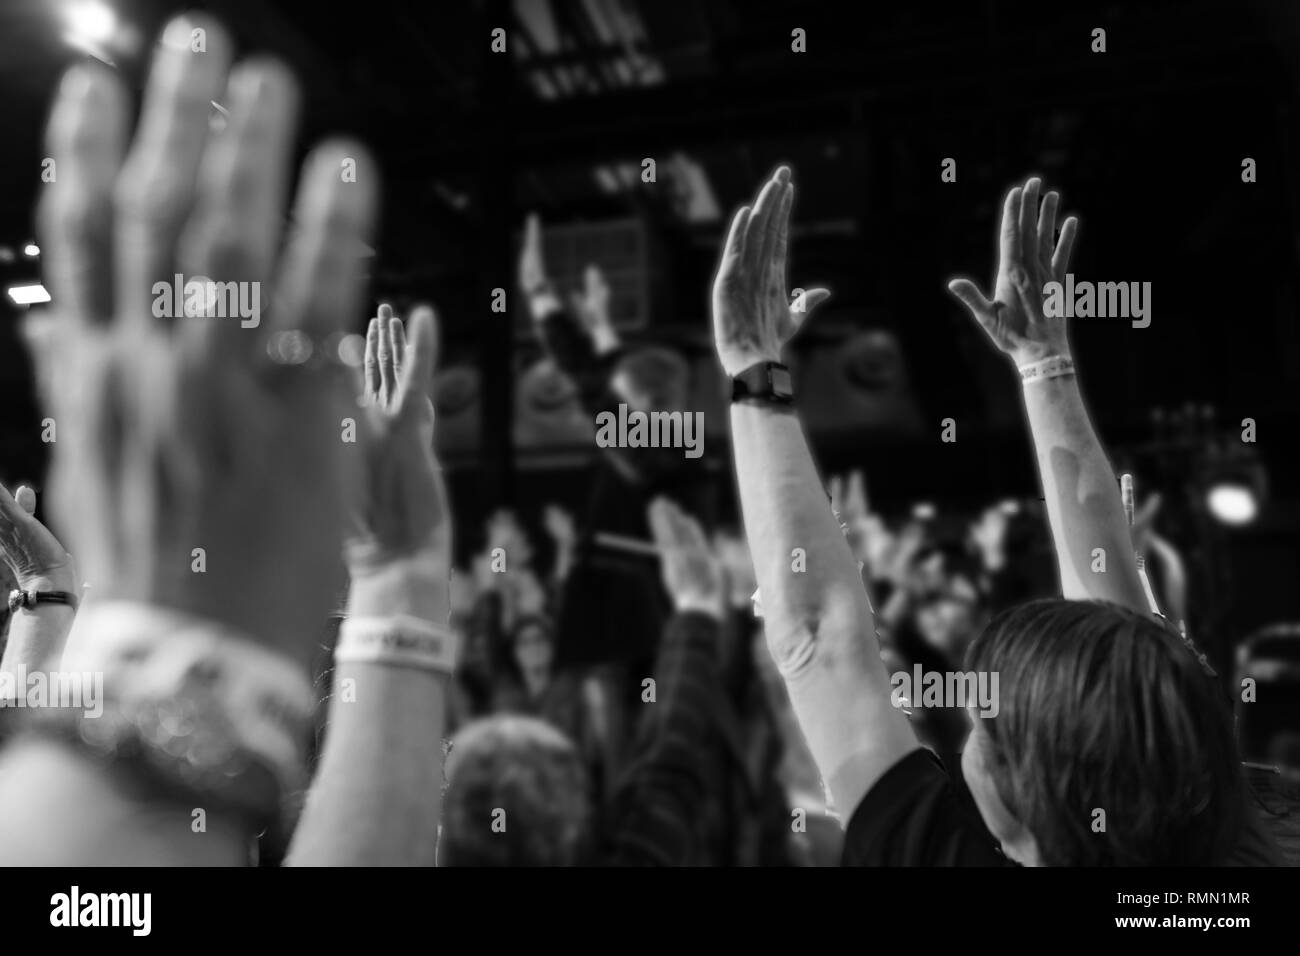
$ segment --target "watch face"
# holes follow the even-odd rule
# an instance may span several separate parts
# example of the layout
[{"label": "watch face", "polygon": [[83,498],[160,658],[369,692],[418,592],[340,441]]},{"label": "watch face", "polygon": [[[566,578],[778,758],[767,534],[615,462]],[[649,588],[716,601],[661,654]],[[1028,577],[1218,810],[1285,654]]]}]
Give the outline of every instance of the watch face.
[{"label": "watch face", "polygon": [[783,368],[769,368],[770,381],[773,393],[779,396],[788,397],[792,396],[791,378],[788,370]]}]

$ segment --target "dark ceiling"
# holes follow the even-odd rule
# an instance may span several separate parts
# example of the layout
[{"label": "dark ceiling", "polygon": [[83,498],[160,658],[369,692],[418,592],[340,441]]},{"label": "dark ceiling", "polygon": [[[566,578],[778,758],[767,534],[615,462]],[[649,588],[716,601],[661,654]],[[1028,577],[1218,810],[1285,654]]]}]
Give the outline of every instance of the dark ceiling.
[{"label": "dark ceiling", "polygon": [[[385,169],[385,217],[377,245],[376,295],[427,297],[438,304],[452,348],[481,350],[487,289],[512,284],[517,224],[533,208],[551,222],[640,217],[669,249],[669,276],[654,331],[677,330],[705,345],[707,285],[724,218],[779,161],[792,162],[801,188],[794,239],[795,283],[830,285],[837,293],[819,331],[876,323],[897,332],[930,415],[981,404],[992,423],[1014,424],[1014,397],[992,400],[984,389],[992,356],[942,288],[947,276],[968,271],[984,281],[992,268],[994,214],[1007,183],[1034,171],[1063,189],[1067,206],[1083,216],[1077,271],[1154,282],[1156,321],[1141,337],[1101,324],[1079,331],[1078,350],[1103,370],[1091,393],[1101,421],[1116,435],[1140,435],[1152,404],[1215,402],[1225,420],[1270,414],[1295,422],[1300,349],[1297,327],[1297,106],[1300,3],[1175,1],[1122,2],[798,3],[785,0],[551,0],[330,3],[248,0],[187,4],[148,0],[103,0],[142,37],[152,37],[166,17],[189,7],[209,9],[230,25],[243,49],[281,54],[295,67],[307,91],[303,141],[346,130],[371,144]],[[0,154],[0,246],[19,247],[31,236],[45,111],[60,71],[80,55],[62,36],[67,4],[58,0],[4,0],[0,7],[0,116],[7,146]],[[679,161],[693,173],[670,190],[618,179],[645,157]],[[143,43],[116,62],[138,89],[148,44]],[[498,25],[509,31],[509,54],[491,54],[489,32]],[[1258,160],[1260,182],[1246,186],[1238,175],[1244,155]],[[957,183],[939,181],[944,157],[958,159]],[[1107,29],[1107,53],[1089,50],[1094,27]],[[793,28],[807,31],[807,54],[790,52]],[[0,268],[5,282],[33,266],[20,259]],[[4,377],[11,397],[25,386],[11,364]]]}]

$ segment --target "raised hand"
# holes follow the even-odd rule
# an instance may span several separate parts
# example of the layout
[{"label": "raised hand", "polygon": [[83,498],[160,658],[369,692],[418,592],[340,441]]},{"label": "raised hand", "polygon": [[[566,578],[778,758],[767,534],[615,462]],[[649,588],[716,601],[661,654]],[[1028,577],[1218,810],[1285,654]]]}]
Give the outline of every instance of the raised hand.
[{"label": "raised hand", "polygon": [[701,610],[721,619],[725,611],[727,595],[721,564],[698,523],[677,505],[666,498],[656,498],[648,508],[648,517],[652,534],[661,556],[663,582],[678,611]]},{"label": "raised hand", "polygon": [[36,495],[31,488],[21,485],[13,496],[0,485],[0,557],[20,590],[59,590],[79,594],[81,587],[72,558],[48,529],[35,517]]},{"label": "raised hand", "polygon": [[813,309],[831,295],[827,289],[811,289],[792,304],[787,290],[786,261],[789,238],[789,221],[794,193],[790,169],[782,165],[761,190],[753,206],[743,206],[733,218],[714,282],[712,296],[715,343],[724,371],[732,377],[758,362],[780,361],[782,349]]},{"label": "raised hand", "polygon": [[411,335],[408,343],[404,325],[388,305],[382,305],[367,329],[362,404],[364,423],[359,442],[363,455],[360,484],[352,511],[354,519],[348,534],[346,551],[348,563],[354,574],[395,561],[425,555],[432,551],[444,567],[450,555],[450,519],[445,491],[433,450],[434,410],[430,397],[437,353],[437,324],[432,308],[419,306],[411,316]]},{"label": "raised hand", "polygon": [[1043,286],[1050,281],[1064,282],[1078,226],[1078,219],[1072,216],[1064,220],[1058,241],[1055,228],[1060,195],[1049,190],[1039,207],[1040,178],[1032,177],[1022,187],[1012,188],[1005,198],[999,237],[999,261],[994,283],[994,297],[991,302],[969,278],[954,278],[947,288],[963,302],[997,347],[1020,366],[1050,357],[1071,355],[1064,316],[1046,316],[1043,306]]},{"label": "raised hand", "polygon": [[[297,229],[281,247],[298,99],[297,85],[281,64],[263,59],[230,66],[232,40],[214,20],[190,15],[169,23],[154,61],[137,135],[130,142],[128,95],[116,73],[90,64],[75,66],[62,83],[49,125],[49,145],[58,173],[43,195],[39,219],[57,328],[57,347],[37,364],[48,368],[48,397],[59,431],[52,467],[53,501],[98,599],[132,599],[188,612],[235,628],[304,661],[310,657],[336,589],[342,526],[342,420],[347,413],[343,371],[335,361],[339,336],[362,299],[362,261],[354,252],[369,236],[377,203],[377,174],[364,148],[337,141],[318,147],[304,164],[292,219]],[[196,309],[178,314],[170,290],[177,273],[200,292]],[[212,101],[225,103],[231,120],[221,133],[209,130]]]},{"label": "raised hand", "polygon": [[543,523],[546,530],[554,541],[557,547],[572,547],[576,539],[576,528],[572,514],[560,505],[553,503],[548,503],[543,510]]},{"label": "raised hand", "polygon": [[985,569],[991,571],[999,571],[1006,565],[1006,536],[1015,503],[1002,502],[985,509],[976,521],[972,522],[969,529],[969,539],[981,555]]},{"label": "raised hand", "polygon": [[550,283],[543,257],[541,218],[535,212],[527,217],[525,225],[524,238],[519,261],[519,285],[526,295],[532,296],[548,288]]},{"label": "raised hand", "polygon": [[619,338],[613,326],[609,311],[610,288],[600,268],[590,263],[584,272],[584,288],[572,294],[571,301],[575,313],[599,354],[608,352],[619,346]]}]

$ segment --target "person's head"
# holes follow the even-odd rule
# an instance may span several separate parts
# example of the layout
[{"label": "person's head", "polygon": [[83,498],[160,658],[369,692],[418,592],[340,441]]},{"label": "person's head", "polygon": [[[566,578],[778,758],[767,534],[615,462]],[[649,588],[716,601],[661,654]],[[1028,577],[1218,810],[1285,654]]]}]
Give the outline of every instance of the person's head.
[{"label": "person's head", "polygon": [[988,620],[986,596],[979,571],[967,557],[948,554],[938,549],[930,551],[918,561],[913,609],[913,623],[918,634],[927,644],[954,664],[960,661],[968,645]]},{"label": "person's head", "polygon": [[1154,619],[1110,604],[1051,599],[1026,603],[999,615],[969,647],[966,669],[998,675],[998,705],[995,716],[983,717],[971,710],[974,726],[962,756],[963,775],[985,822],[1011,859],[1034,865],[1208,865],[1223,862],[1236,843],[1244,812],[1240,772],[1230,716],[1218,689],[1177,633]]},{"label": "person's head", "polygon": [[443,801],[443,826],[437,859],[440,866],[560,866],[575,864],[586,840],[589,811],[585,774],[577,751],[567,737],[547,723],[529,717],[501,715],[469,723],[456,734],[445,767],[448,782]]},{"label": "person's head", "polygon": [[553,640],[549,623],[541,617],[532,616],[523,618],[516,624],[512,635],[514,659],[521,673],[528,674],[536,674],[549,672],[553,658]]},{"label": "person's head", "polygon": [[688,363],[678,352],[659,346],[645,346],[632,351],[621,359],[615,368],[612,383],[615,390],[633,411],[685,411],[689,402],[690,373]]}]

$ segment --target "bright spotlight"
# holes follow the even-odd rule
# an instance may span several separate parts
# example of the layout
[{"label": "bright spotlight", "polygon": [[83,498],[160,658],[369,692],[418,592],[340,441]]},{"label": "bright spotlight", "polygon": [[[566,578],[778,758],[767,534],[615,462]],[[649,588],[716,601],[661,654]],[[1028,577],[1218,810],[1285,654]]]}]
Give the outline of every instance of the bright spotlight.
[{"label": "bright spotlight", "polygon": [[70,33],[78,39],[88,44],[99,46],[106,44],[113,38],[117,28],[117,18],[112,9],[98,0],[81,0],[68,8],[66,15]]},{"label": "bright spotlight", "polygon": [[6,291],[16,305],[30,305],[50,302],[51,298],[47,290],[40,283],[31,285],[13,286]]},{"label": "bright spotlight", "polygon": [[34,258],[40,256],[40,249],[38,245],[34,243],[29,243],[25,245],[23,252],[26,256]]},{"label": "bright spotlight", "polygon": [[337,348],[339,360],[344,364],[353,368],[361,368],[364,360],[365,338],[358,334],[349,334],[341,337]]},{"label": "bright spotlight", "polygon": [[1254,490],[1247,485],[1232,483],[1220,483],[1212,486],[1207,490],[1206,501],[1210,513],[1221,523],[1232,526],[1240,526],[1248,524],[1256,518],[1259,508],[1259,502]]}]

